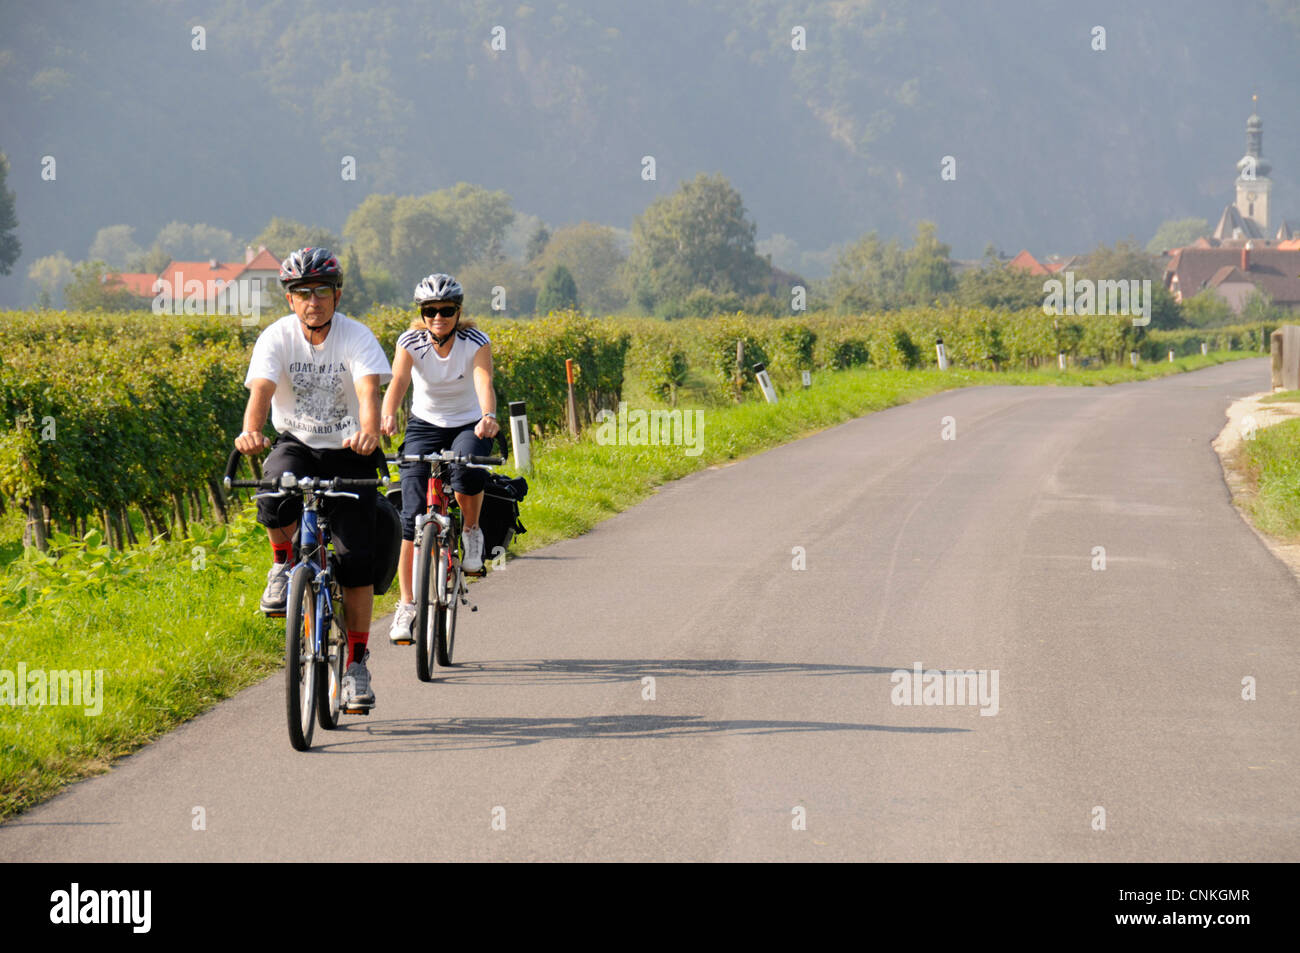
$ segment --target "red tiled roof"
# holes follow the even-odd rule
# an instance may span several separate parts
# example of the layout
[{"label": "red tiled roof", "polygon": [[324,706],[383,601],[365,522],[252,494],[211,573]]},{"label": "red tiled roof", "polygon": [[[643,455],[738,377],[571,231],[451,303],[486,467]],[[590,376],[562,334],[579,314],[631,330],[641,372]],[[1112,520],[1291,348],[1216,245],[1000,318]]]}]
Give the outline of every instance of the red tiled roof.
[{"label": "red tiled roof", "polygon": [[1014,267],[1028,270],[1031,274],[1040,275],[1049,273],[1047,269],[1035,259],[1033,255],[1026,250],[1022,250],[1013,258],[1007,263],[1007,267]]},{"label": "red tiled roof", "polygon": [[1166,287],[1171,289],[1175,276],[1180,295],[1184,301],[1212,284],[1229,267],[1238,270],[1240,277],[1266,292],[1274,303],[1285,305],[1300,305],[1300,248],[1286,249],[1275,246],[1248,250],[1248,268],[1241,269],[1242,248],[1202,248],[1191,246],[1176,251],[1165,271],[1164,280]]},{"label": "red tiled roof", "polygon": [[158,277],[151,273],[120,273],[107,275],[107,284],[121,284],[132,294],[143,297],[151,297],[155,294],[153,286]]},{"label": "red tiled roof", "polygon": [[177,271],[181,276],[181,287],[187,281],[196,280],[205,283],[209,281],[234,281],[245,267],[242,263],[223,263],[207,261],[193,262],[173,261],[160,273],[159,277],[171,281],[175,287]]},{"label": "red tiled roof", "polygon": [[265,248],[262,248],[254,258],[246,264],[242,266],[242,270],[272,270],[278,272],[281,262]]}]

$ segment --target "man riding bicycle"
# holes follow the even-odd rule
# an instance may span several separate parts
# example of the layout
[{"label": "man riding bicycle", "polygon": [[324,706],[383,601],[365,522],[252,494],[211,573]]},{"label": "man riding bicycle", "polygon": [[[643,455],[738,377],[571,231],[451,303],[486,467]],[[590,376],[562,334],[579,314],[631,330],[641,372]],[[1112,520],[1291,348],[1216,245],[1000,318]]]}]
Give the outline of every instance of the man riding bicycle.
[{"label": "man riding bicycle", "polygon": [[[380,386],[391,378],[391,368],[377,340],[366,326],[336,311],[343,279],[338,261],[327,249],[308,247],[294,252],[281,263],[280,279],[293,312],[270,324],[257,339],[244,385],[251,391],[236,449],[246,455],[258,454],[271,444],[262,433],[269,408],[278,436],[262,467],[265,477],[277,477],[286,472],[313,477],[375,478],[376,470],[371,456],[380,443]],[[354,708],[372,708],[375,700],[366,663],[374,593],[375,495],[361,492],[357,501],[338,497],[327,504],[347,622],[348,664],[342,684],[342,702]],[[267,615],[284,616],[294,534],[302,511],[300,498],[259,499],[257,521],[266,527],[274,557],[260,605]]]},{"label": "man riding bicycle", "polygon": [[[412,408],[401,453],[422,455],[449,449],[468,455],[483,456],[491,453],[493,438],[498,434],[491,348],[487,335],[461,316],[464,294],[462,287],[451,275],[436,273],[423,278],[412,295],[421,314],[396,341],[392,383],[385,395],[381,419],[383,435],[396,434],[396,415],[409,385],[414,382]],[[416,609],[413,599],[412,570],[416,516],[424,511],[430,464],[405,462],[400,465],[402,476],[402,541],[399,562],[400,599],[390,631],[390,640],[397,645],[409,642]],[[464,571],[477,573],[483,569],[484,540],[479,521],[486,478],[482,470],[454,464],[450,469],[450,482],[463,516]]]}]

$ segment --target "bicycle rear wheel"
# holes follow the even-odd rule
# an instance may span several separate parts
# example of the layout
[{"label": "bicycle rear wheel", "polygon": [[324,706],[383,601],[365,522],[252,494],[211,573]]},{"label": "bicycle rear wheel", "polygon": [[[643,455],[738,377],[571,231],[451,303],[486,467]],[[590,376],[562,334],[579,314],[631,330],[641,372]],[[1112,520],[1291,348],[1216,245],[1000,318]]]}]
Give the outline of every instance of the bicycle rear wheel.
[{"label": "bicycle rear wheel", "polygon": [[439,613],[443,620],[440,635],[436,643],[438,665],[449,667],[453,664],[454,642],[458,606],[464,584],[462,571],[458,565],[451,565],[447,558],[448,566],[446,574],[447,582],[443,589],[444,598]]},{"label": "bicycle rear wheel", "polygon": [[338,726],[341,708],[341,684],[346,668],[348,649],[346,634],[346,623],[343,615],[341,602],[335,604],[335,614],[327,648],[327,659],[325,664],[318,666],[317,703],[317,722],[323,730],[334,730]]},{"label": "bicycle rear wheel", "polygon": [[432,680],[438,639],[442,620],[437,594],[437,576],[441,557],[436,535],[432,528],[426,526],[416,553],[413,584],[416,610],[415,622],[416,664],[418,679],[426,682]]},{"label": "bicycle rear wheel", "polygon": [[313,627],[315,623],[315,596],[312,584],[313,569],[303,562],[292,571],[288,588],[286,615],[286,711],[291,744],[297,751],[309,750],[315,725],[315,698],[318,678],[313,660]]}]

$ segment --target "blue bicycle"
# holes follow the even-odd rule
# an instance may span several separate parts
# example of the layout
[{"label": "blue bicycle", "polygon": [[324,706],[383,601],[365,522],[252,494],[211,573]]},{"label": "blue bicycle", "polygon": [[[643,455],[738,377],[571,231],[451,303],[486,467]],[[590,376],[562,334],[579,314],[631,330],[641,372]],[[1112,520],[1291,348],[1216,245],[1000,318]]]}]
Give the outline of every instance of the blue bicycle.
[{"label": "blue bicycle", "polygon": [[233,480],[241,454],[235,450],[229,459],[223,483],[226,488],[253,488],[260,491],[253,498],[282,498],[297,494],[303,499],[302,515],[293,542],[293,557],[286,604],[286,710],[291,744],[297,751],[309,750],[316,722],[326,731],[337,728],[341,714],[369,714],[368,709],[348,709],[341,706],[341,691],[347,656],[347,631],[341,587],[338,581],[338,560],[332,546],[328,516],[320,507],[326,498],[359,498],[355,491],[372,490],[389,482],[387,475],[377,479],[297,477],[287,472],[277,479]]}]

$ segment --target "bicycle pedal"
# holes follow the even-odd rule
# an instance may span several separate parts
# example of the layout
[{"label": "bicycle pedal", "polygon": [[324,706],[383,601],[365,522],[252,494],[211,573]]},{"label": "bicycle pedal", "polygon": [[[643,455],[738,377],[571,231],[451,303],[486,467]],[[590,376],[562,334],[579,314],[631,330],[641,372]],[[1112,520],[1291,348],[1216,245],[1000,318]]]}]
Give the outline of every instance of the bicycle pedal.
[{"label": "bicycle pedal", "polygon": [[343,714],[354,715],[370,715],[371,709],[369,708],[342,708],[341,711]]},{"label": "bicycle pedal", "polygon": [[393,645],[404,646],[414,645],[414,640],[399,640],[392,642]]},{"label": "bicycle pedal", "polygon": [[286,612],[277,610],[278,611],[267,612],[263,610],[264,617],[269,618],[282,619],[286,617]]}]

